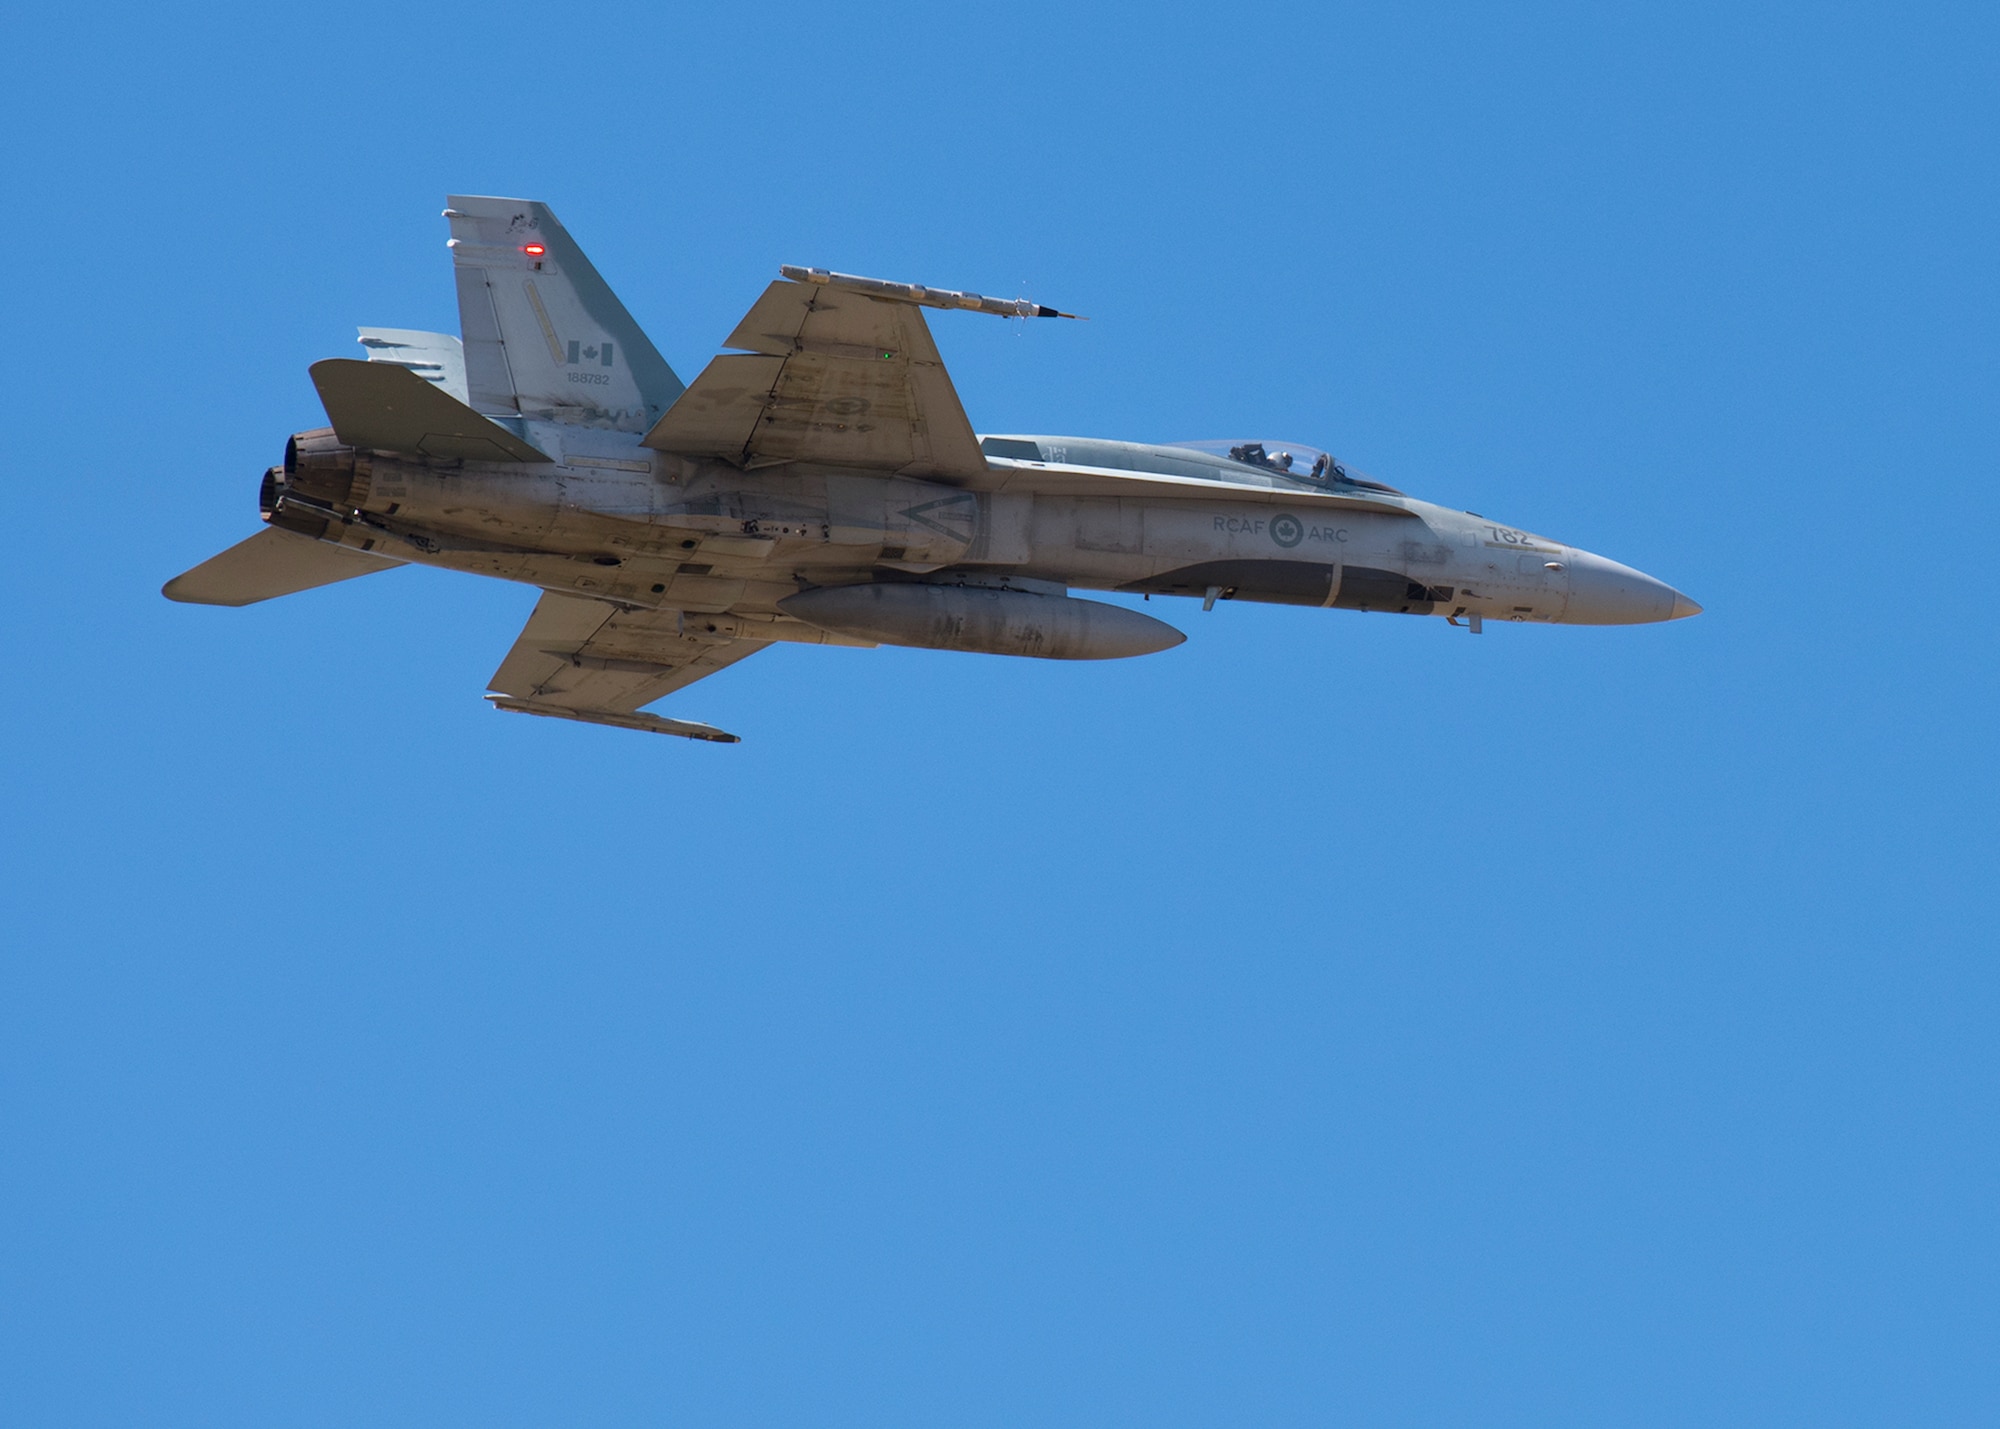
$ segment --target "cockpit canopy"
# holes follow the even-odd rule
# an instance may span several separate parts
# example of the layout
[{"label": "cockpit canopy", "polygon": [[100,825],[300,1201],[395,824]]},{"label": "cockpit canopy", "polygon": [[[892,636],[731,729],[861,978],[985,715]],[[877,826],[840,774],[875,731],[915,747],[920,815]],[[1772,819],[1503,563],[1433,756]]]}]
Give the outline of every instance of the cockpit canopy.
[{"label": "cockpit canopy", "polygon": [[1304,443],[1267,439],[1255,440],[1247,439],[1234,441],[1207,441],[1185,443],[1188,448],[1226,457],[1230,462],[1313,482],[1345,479],[1345,470],[1329,453]]},{"label": "cockpit canopy", "polygon": [[1022,437],[987,436],[981,444],[988,458],[1052,465],[1075,466],[1186,477],[1261,486],[1356,487],[1399,495],[1395,488],[1374,481],[1313,445],[1265,438],[1150,444],[1052,436]]},{"label": "cockpit canopy", "polygon": [[1396,489],[1372,480],[1323,449],[1304,443],[1265,438],[1259,439],[1196,441],[1174,444],[1180,447],[1223,457],[1233,465],[1267,472],[1314,485],[1341,484],[1398,494]]}]

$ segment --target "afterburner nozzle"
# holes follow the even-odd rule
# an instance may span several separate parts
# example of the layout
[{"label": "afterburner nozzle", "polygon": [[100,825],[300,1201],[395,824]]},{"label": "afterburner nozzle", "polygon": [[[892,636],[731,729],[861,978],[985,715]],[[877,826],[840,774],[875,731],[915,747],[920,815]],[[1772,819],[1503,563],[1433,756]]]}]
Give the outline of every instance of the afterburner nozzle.
[{"label": "afterburner nozzle", "polygon": [[283,464],[267,469],[260,484],[259,507],[263,519],[269,524],[317,538],[323,537],[333,520],[346,521],[353,510],[365,504],[372,481],[371,457],[339,442],[331,427],[296,433],[287,441]]}]

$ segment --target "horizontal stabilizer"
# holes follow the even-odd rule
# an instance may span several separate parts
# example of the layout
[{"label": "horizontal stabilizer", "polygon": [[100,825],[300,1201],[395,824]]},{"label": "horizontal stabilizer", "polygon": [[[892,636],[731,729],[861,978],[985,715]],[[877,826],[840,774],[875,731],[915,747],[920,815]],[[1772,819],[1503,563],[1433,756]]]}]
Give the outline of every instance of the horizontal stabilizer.
[{"label": "horizontal stabilizer", "polygon": [[549,462],[550,457],[407,368],[393,363],[327,358],[308,369],[339,441],[351,447],[432,458],[500,462]]},{"label": "horizontal stabilizer", "polygon": [[676,736],[710,742],[737,743],[740,737],[703,723],[670,719],[650,714],[575,707],[491,694],[486,696],[496,709]]},{"label": "horizontal stabilizer", "polygon": [[404,565],[393,558],[324,543],[271,526],[166,583],[161,593],[178,602],[238,607]]}]

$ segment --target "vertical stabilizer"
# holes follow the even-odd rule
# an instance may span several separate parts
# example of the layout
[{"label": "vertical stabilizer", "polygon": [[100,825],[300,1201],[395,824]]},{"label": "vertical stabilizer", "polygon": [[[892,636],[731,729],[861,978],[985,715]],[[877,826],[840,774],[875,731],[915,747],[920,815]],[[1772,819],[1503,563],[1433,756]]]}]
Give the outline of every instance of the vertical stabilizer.
[{"label": "vertical stabilizer", "polygon": [[406,368],[463,403],[467,401],[465,367],[460,339],[446,334],[391,328],[363,327],[358,330],[358,340],[366,349],[367,360]]},{"label": "vertical stabilizer", "polygon": [[470,405],[480,412],[640,433],[648,430],[683,391],[681,382],[548,208],[536,201],[452,195],[448,209]]}]

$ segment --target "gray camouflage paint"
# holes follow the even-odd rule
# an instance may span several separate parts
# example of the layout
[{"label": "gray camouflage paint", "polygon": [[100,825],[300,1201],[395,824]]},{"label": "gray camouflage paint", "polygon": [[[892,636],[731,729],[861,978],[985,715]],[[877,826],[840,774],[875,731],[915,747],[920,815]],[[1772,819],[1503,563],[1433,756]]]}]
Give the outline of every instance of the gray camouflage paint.
[{"label": "gray camouflage paint", "polygon": [[[265,481],[260,505],[272,527],[367,555],[351,574],[376,568],[385,558],[498,577],[603,605],[546,616],[602,634],[627,611],[636,653],[606,657],[588,633],[564,646],[517,647],[506,668],[546,650],[578,686],[570,697],[546,675],[498,697],[501,707],[714,739],[734,738],[701,726],[634,713],[637,706],[771,642],[894,643],[1089,657],[1167,648],[1177,634],[1155,621],[1097,618],[1061,596],[1083,590],[1442,616],[1456,623],[1632,624],[1683,618],[1700,608],[1665,584],[1586,550],[1333,472],[1321,481],[1191,449],[1046,435],[983,438],[984,474],[967,485],[801,460],[748,464],[654,450],[640,443],[685,388],[553,215],[537,202],[455,196],[447,213],[465,337],[364,328],[370,358],[409,368],[503,426],[550,461],[443,461],[343,447],[328,428],[298,435]],[[262,596],[225,587],[274,553],[232,550],[168,584],[173,598],[236,604]],[[798,600],[802,592],[920,582],[928,594],[860,602],[873,614],[850,629],[826,613],[854,600]],[[907,606],[929,623],[905,640],[890,617]],[[343,577],[320,572],[312,581],[270,581],[269,595]],[[613,701],[581,692],[590,680],[625,691]]]}]

